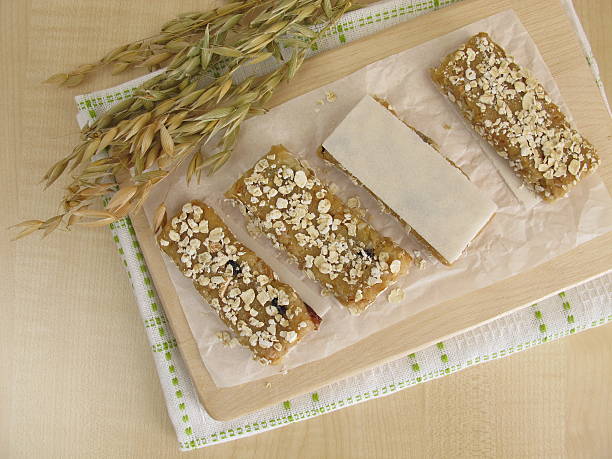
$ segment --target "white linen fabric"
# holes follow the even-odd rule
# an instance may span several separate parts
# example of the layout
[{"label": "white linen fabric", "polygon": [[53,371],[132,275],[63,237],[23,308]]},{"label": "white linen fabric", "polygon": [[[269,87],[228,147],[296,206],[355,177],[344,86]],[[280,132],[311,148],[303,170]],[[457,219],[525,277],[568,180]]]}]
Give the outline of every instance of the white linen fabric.
[{"label": "white linen fabric", "polygon": [[[146,265],[130,220],[126,218],[111,225],[111,230],[130,279],[147,334],[165,397],[169,415],[175,427],[180,449],[189,450],[252,435],[379,397],[456,372],[465,368],[509,355],[578,332],[612,321],[612,272],[607,274],[467,332],[366,372],[274,406],[228,422],[219,422],[211,418],[199,402],[195,390],[184,365]],[[317,51],[329,49],[368,35],[413,17],[453,4],[456,0],[404,1],[392,0],[375,4],[345,15],[336,27],[317,43]],[[76,97],[79,124],[83,125],[116,103],[131,95],[134,88],[154,73],[109,89]],[[574,26],[603,97],[607,101],[595,59],[570,0],[561,0]],[[266,71],[265,64],[256,71]]]}]

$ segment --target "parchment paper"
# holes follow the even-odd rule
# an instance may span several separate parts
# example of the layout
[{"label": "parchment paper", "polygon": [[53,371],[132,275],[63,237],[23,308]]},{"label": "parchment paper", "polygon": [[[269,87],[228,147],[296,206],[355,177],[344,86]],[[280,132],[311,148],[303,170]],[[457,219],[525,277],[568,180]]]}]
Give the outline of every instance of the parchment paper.
[{"label": "parchment paper", "polygon": [[[236,385],[262,378],[325,357],[426,308],[486,286],[536,266],[612,229],[612,201],[604,184],[596,174],[585,179],[566,198],[554,203],[523,204],[509,188],[485,151],[489,147],[464,122],[452,105],[442,97],[429,79],[428,70],[475,33],[486,31],[523,65],[531,69],[555,101],[567,113],[558,89],[532,40],[513,11],[505,11],[419,46],[371,64],[340,80],[290,101],[244,123],[233,158],[215,176],[203,178],[201,184],[186,186],[182,169],[162,182],[144,206],[149,219],[161,201],[165,200],[171,216],[189,199],[202,199],[217,210],[237,236],[271,265],[323,319],[320,330],[304,339],[286,358],[282,367],[265,367],[251,360],[249,351],[241,347],[229,348],[220,343],[215,334],[226,327],[169,259],[163,257],[206,366],[218,387]],[[319,286],[305,277],[262,237],[253,239],[246,231],[244,218],[222,195],[239,176],[273,145],[280,143],[309,162],[323,181],[336,184],[342,197],[359,196],[373,226],[411,252],[417,249],[426,260],[423,270],[415,267],[394,286],[405,288],[405,301],[397,304],[388,303],[386,292],[361,316],[352,316],[331,297],[321,295]],[[358,101],[367,93],[387,99],[403,119],[435,140],[443,153],[460,166],[473,182],[497,203],[499,210],[492,220],[472,242],[462,257],[451,267],[444,266],[427,253],[393,218],[381,212],[377,203],[368,193],[353,184],[342,173],[318,159],[315,150]],[[326,100],[328,90],[337,95],[334,103]]]}]

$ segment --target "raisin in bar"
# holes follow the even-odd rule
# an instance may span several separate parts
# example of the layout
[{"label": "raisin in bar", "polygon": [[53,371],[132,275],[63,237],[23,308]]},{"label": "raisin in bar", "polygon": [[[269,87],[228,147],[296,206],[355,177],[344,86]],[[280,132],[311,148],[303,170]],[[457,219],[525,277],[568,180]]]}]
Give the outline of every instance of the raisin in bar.
[{"label": "raisin in bar", "polygon": [[354,314],[360,314],[383,291],[401,275],[407,272],[411,259],[410,255],[390,239],[382,236],[352,209],[345,204],[317,179],[313,171],[305,166],[282,146],[274,146],[268,154],[263,157],[234,184],[225,196],[238,202],[244,214],[279,248],[283,249],[311,279],[318,281]]},{"label": "raisin in bar", "polygon": [[506,158],[514,172],[522,179],[523,183],[548,202],[566,195],[577,182],[595,170],[600,160],[593,146],[572,127],[565,116],[528,69],[522,67],[485,33],[478,33],[459,49],[447,56],[439,66],[431,71],[432,79],[452,102],[456,103],[463,115],[502,157]]},{"label": "raisin in bar", "polygon": [[443,263],[450,264],[457,260],[467,246],[492,217],[497,206],[470,181],[462,171],[433,148],[434,142],[399,119],[390,106],[369,96],[365,96],[348,114],[324,142],[319,154],[322,158],[338,167],[375,196],[387,211],[412,229],[412,233]]},{"label": "raisin in bar", "polygon": [[160,247],[175,263],[186,277],[191,278],[196,289],[217,313],[221,319],[235,334],[239,343],[251,350],[254,358],[263,364],[277,364],[290,349],[309,333],[317,329],[321,320],[309,306],[304,304],[292,287],[279,281],[275,272],[252,251],[239,242],[213,209],[198,201],[192,201],[185,204],[182,209],[163,229],[158,239]]}]

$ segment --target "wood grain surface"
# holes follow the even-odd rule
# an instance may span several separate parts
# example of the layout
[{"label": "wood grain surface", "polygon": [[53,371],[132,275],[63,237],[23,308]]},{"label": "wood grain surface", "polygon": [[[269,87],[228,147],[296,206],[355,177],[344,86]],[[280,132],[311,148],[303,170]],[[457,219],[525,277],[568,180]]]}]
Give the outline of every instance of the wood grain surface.
[{"label": "wood grain surface", "polygon": [[[107,230],[55,234],[43,242],[35,238],[11,245],[8,233],[0,233],[0,350],[0,457],[131,457],[179,457],[176,438],[170,424],[141,321],[128,282]],[[592,330],[373,401],[261,435],[190,453],[190,457],[495,457],[604,457],[612,455],[612,326]],[[2,208],[4,227],[20,219],[51,214],[62,191],[52,188],[41,198],[38,181],[48,165],[69,149],[75,140],[73,95],[120,82],[106,74],[75,90],[59,90],[39,85],[49,74],[92,59],[119,43],[147,35],[172,14],[214,4],[206,0],[144,1],[1,0],[0,5],[0,50],[4,73],[0,81],[1,119],[0,144]],[[612,3],[606,0],[574,0],[608,85],[612,84]]]}]

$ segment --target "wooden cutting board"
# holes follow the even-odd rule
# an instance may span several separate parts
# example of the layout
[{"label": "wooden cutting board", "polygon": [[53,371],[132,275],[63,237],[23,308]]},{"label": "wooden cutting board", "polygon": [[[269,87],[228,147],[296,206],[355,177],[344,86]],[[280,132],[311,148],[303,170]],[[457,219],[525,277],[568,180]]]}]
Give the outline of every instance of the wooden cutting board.
[{"label": "wooden cutting board", "polygon": [[[141,213],[133,218],[133,223],[149,268],[187,367],[207,412],[215,419],[228,420],[291,398],[438,342],[605,272],[612,268],[612,233],[597,238],[530,271],[428,309],[328,357],[291,370],[286,374],[232,387],[220,388],[215,385],[204,365],[145,215]],[[574,31],[559,1],[534,2],[530,0],[468,0],[387,29],[377,34],[316,56],[307,61],[290,87],[285,87],[274,98],[275,105],[338,79],[372,62],[402,51],[504,10],[513,9],[531,35],[554,77],[579,129],[596,146],[603,158],[599,173],[610,191],[612,183],[612,124]]]}]

